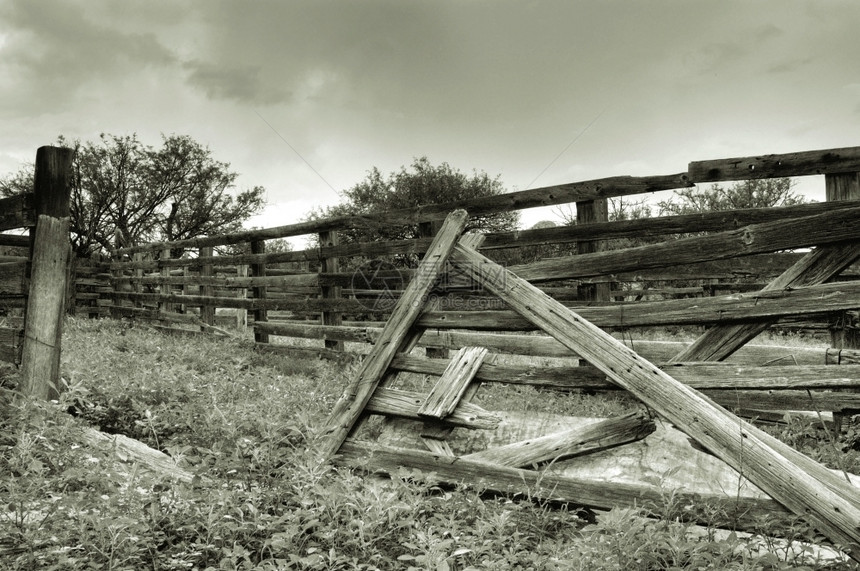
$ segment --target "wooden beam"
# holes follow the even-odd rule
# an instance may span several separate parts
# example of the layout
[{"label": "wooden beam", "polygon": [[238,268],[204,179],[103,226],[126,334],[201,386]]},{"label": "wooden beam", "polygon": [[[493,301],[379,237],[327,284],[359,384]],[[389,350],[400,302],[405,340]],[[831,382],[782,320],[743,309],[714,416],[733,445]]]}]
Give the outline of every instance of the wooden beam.
[{"label": "wooden beam", "polygon": [[[254,333],[255,343],[269,343],[270,340],[268,334],[256,328],[256,324],[268,321],[267,308],[261,307],[255,307],[254,312]],[[267,286],[256,286],[252,288],[252,297],[254,302],[264,302],[267,295]],[[267,269],[265,262],[250,264],[250,272],[255,277],[265,277]],[[260,255],[265,253],[265,242],[262,240],[255,240],[250,243],[251,254]]]},{"label": "wooden beam", "polygon": [[834,542],[843,545],[854,558],[860,557],[860,502],[856,488],[844,482],[832,486],[832,480],[820,480],[775,450],[757,435],[755,428],[715,404],[693,389],[679,382],[595,326],[544,294],[524,280],[473,250],[457,247],[452,256],[453,263],[545,331],[584,357],[620,386],[626,389],[718,457],[743,474],[764,491],[795,513],[810,518],[817,527]]},{"label": "wooden beam", "polygon": [[688,176],[694,183],[788,177],[860,171],[860,147],[850,147],[800,152],[690,162],[688,168]]},{"label": "wooden beam", "polygon": [[843,208],[860,205],[857,200],[839,204],[826,202],[777,207],[718,211],[672,216],[666,216],[606,222],[593,222],[586,225],[579,224],[546,228],[491,233],[485,234],[485,240],[479,251],[494,249],[575,242],[585,239],[639,238],[703,232],[717,232],[734,230],[748,225],[789,219],[835,211]]},{"label": "wooden beam", "polygon": [[[418,345],[457,349],[467,346],[483,346],[495,352],[535,356],[577,358],[576,354],[553,338],[546,335],[506,334],[436,328],[424,331]],[[311,324],[279,321],[265,323],[263,329],[273,335],[282,335],[301,338],[322,339],[328,338],[359,343],[374,343],[382,331],[381,326],[354,325],[334,327]],[[805,347],[788,347],[776,345],[747,344],[732,356],[731,361],[737,365],[785,364],[814,365],[824,362],[824,350]],[[641,340],[636,339],[627,341],[641,355],[652,361],[667,362],[690,343],[683,342]],[[422,324],[422,317],[417,323]]]},{"label": "wooden beam", "polygon": [[387,370],[391,361],[409,338],[409,333],[422,310],[426,300],[466,224],[469,215],[462,209],[450,213],[418,268],[416,278],[412,280],[397,303],[385,329],[369,355],[365,358],[354,380],[337,402],[324,428],[325,440],[322,446],[322,452],[325,457],[330,457],[336,453],[355,425]]},{"label": "wooden beam", "polygon": [[[844,311],[831,317],[830,335],[832,347],[840,349],[860,349],[860,325],[856,311]],[[860,172],[825,174],[825,186],[826,200],[831,203],[840,203],[847,200],[857,200],[860,196]],[[852,410],[833,409],[836,432],[840,432],[842,427],[843,419],[860,411]],[[856,250],[860,255],[860,245],[856,245]]]},{"label": "wooden beam", "polygon": [[6,234],[0,234],[0,246],[8,246],[20,248],[25,248],[29,247],[29,236],[22,235]]},{"label": "wooden beam", "polygon": [[[206,297],[214,296],[214,287],[209,284],[203,283],[205,279],[213,277],[214,269],[211,264],[207,264],[200,267],[200,275],[195,277],[199,280],[195,283],[192,279],[191,283],[199,286],[199,292],[201,296]],[[204,325],[213,326],[215,323],[216,307],[209,305],[202,305],[200,308],[200,318]],[[212,257],[213,253],[212,247],[202,247],[199,252],[199,257]]]},{"label": "wooden beam", "polygon": [[28,264],[26,259],[21,262],[14,262],[0,263],[0,296],[6,297],[11,296],[16,297],[26,295],[27,291],[26,269]]}]

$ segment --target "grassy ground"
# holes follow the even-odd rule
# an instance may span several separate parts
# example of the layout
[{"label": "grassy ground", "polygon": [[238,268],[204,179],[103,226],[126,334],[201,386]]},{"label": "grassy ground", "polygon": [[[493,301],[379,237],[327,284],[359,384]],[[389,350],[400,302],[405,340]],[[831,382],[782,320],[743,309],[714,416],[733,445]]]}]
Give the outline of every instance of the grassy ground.
[{"label": "grassy ground", "polygon": [[[791,555],[785,562],[761,550],[763,538],[694,533],[694,528],[675,519],[643,519],[646,509],[613,510],[590,525],[575,506],[550,505],[533,498],[496,496],[463,487],[441,488],[422,483],[421,475],[405,472],[388,481],[321,462],[315,452],[318,429],[350,377],[353,367],[254,352],[246,342],[230,339],[175,337],[117,322],[68,319],[65,331],[62,371],[68,385],[60,403],[13,403],[8,379],[0,397],[0,568],[8,569],[595,569],[850,569],[854,565],[804,561]],[[174,483],[118,460],[114,452],[81,445],[81,430],[87,425],[130,436],[171,455],[182,466],[201,477],[190,484]],[[834,465],[857,466],[853,432],[822,447],[820,431],[804,424],[778,431],[786,439]],[[617,412],[625,403],[573,396],[553,401],[557,411],[590,415]],[[530,404],[547,398],[525,388],[515,394],[501,390],[483,397],[501,407]],[[663,506],[647,506],[653,513],[675,513],[670,492]]]}]

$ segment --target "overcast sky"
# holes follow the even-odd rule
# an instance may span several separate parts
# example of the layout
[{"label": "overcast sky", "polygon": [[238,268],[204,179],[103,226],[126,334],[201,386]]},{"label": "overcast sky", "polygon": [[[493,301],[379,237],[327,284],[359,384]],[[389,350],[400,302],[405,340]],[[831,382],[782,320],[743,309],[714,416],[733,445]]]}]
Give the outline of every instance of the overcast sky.
[{"label": "overcast sky", "polygon": [[[239,173],[238,187],[265,186],[269,207],[253,224],[269,227],[299,221],[313,206],[337,203],[338,192],[355,184],[374,166],[388,174],[424,154],[435,164],[445,162],[467,173],[475,169],[499,176],[509,191],[616,175],[659,175],[685,171],[689,161],[860,145],[860,1],[776,1],[505,1],[214,1],[0,0],[0,173],[5,174],[34,159],[37,146],[54,143],[60,133],[70,139],[97,140],[99,133],[136,134],[146,144],[160,146],[161,134],[190,134]],[[823,180],[813,180],[799,188],[822,200]],[[525,226],[552,215],[548,211],[525,214]]]}]

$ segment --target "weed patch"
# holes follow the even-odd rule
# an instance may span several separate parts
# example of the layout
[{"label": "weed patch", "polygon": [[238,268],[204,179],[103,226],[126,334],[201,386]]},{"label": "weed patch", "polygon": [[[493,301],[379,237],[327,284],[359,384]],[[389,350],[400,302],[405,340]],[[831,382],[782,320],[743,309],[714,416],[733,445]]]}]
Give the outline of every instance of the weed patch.
[{"label": "weed patch", "polygon": [[[644,510],[612,510],[589,523],[575,506],[555,505],[529,497],[507,497],[459,486],[440,488],[420,474],[404,470],[388,480],[322,462],[315,451],[320,427],[351,376],[352,368],[254,351],[250,344],[232,339],[175,337],[120,322],[70,319],[66,322],[62,371],[67,387],[59,403],[12,402],[11,384],[0,390],[0,569],[260,569],[432,569],[436,570],[517,569],[851,569],[851,564],[777,557],[761,549],[763,538],[702,533],[676,517],[684,510],[671,502]],[[178,465],[200,476],[190,483],[169,481],[133,464],[120,462],[113,450],[82,445],[82,431],[86,426],[133,437],[169,454]],[[554,403],[554,412],[592,416],[624,410],[626,403],[573,394]],[[478,394],[489,405],[539,408],[547,398],[541,391],[487,387]],[[821,445],[821,431],[812,427],[790,426],[782,435],[806,451]],[[852,448],[855,441],[838,440],[836,447],[856,470]],[[811,532],[798,523],[797,536],[808,538]]]}]

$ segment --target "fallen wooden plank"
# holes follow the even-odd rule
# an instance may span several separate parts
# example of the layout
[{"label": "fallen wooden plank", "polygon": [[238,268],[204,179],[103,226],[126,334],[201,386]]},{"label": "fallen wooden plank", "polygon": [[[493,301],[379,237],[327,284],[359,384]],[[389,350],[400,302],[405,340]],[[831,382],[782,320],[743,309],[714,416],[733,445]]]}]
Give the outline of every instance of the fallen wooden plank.
[{"label": "fallen wooden plank", "polygon": [[422,310],[427,296],[435,285],[436,281],[466,224],[469,215],[462,209],[449,214],[428,250],[417,271],[416,278],[411,281],[395,307],[386,327],[370,353],[364,360],[356,377],[337,402],[324,428],[325,439],[321,451],[326,458],[335,454],[358,420],[389,366],[392,359],[403,347],[415,322]]},{"label": "fallen wooden plank", "polygon": [[136,440],[120,434],[107,434],[91,428],[83,430],[83,438],[86,444],[92,446],[105,446],[111,448],[116,456],[123,462],[135,462],[159,475],[191,483],[195,475],[179,467],[171,457]]},{"label": "fallen wooden plank", "polygon": [[704,447],[744,474],[758,486],[795,513],[811,519],[818,528],[833,541],[846,547],[854,559],[860,557],[860,496],[855,489],[844,484],[836,489],[809,474],[775,450],[754,432],[754,427],[718,406],[693,389],[676,380],[561,304],[550,298],[529,283],[473,250],[456,247],[451,260],[457,267],[548,333],[578,353],[586,360],[599,368],[609,377],[688,434]]},{"label": "fallen wooden plank", "polygon": [[[338,453],[342,462],[394,475],[406,467],[424,472],[432,482],[447,483],[463,483],[473,488],[519,494],[526,488],[532,497],[570,502],[581,506],[608,509],[619,507],[658,505],[664,503],[667,491],[660,484],[659,478],[655,481],[624,481],[615,477],[616,471],[596,477],[579,477],[560,474],[553,470],[538,471],[513,468],[418,450],[346,440]],[[712,525],[715,505],[726,515],[722,525],[753,530],[764,519],[788,512],[779,503],[767,498],[729,497],[723,492],[708,494],[689,492],[682,488],[673,493],[673,498],[691,508],[687,513],[692,520],[705,521]]]},{"label": "fallen wooden plank", "polygon": [[[696,493],[713,498],[766,499],[767,495],[746,477],[715,456],[692,444],[690,437],[672,425],[658,418],[655,430],[644,438],[631,443],[582,456],[559,460],[536,471],[577,479],[604,480],[625,484],[648,484],[668,490]],[[464,456],[516,442],[540,438],[545,435],[587,427],[605,419],[567,416],[533,410],[525,411],[495,411],[500,418],[500,424],[494,430],[455,430],[450,442],[457,455]],[[415,448],[419,446],[420,423],[404,420],[395,420],[387,425],[378,439],[378,444],[400,448]],[[855,487],[860,485],[860,477],[848,474]]]},{"label": "fallen wooden plank", "polygon": [[450,361],[418,411],[418,415],[439,419],[444,418],[455,410],[460,399],[469,385],[487,353],[486,348],[476,347],[466,347],[459,350]]},{"label": "fallen wooden plank", "polygon": [[596,421],[590,424],[551,434],[491,448],[462,456],[465,460],[476,460],[511,467],[527,467],[546,462],[554,462],[574,456],[605,449],[640,440],[652,433],[656,428],[653,420],[641,412],[634,412],[623,416]]}]

